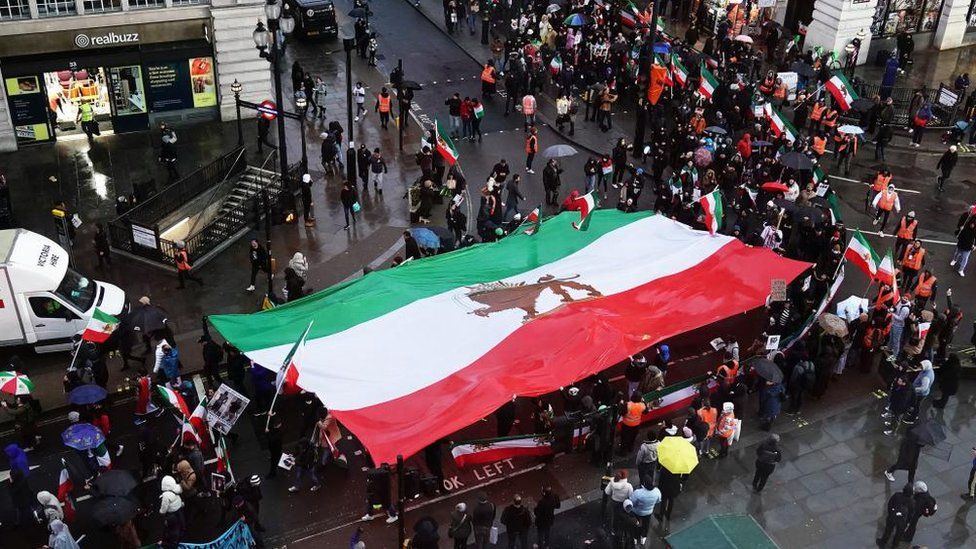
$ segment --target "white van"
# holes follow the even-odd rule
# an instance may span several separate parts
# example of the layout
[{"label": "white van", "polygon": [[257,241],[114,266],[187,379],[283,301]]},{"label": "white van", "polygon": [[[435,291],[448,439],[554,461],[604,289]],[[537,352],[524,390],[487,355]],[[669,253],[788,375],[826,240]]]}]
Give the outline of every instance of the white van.
[{"label": "white van", "polygon": [[84,330],[96,307],[108,314],[120,315],[126,305],[125,293],[114,285],[88,279],[69,267],[69,254],[55,242],[41,235],[22,229],[0,230],[0,346],[32,344],[37,352],[72,351],[72,337]]}]

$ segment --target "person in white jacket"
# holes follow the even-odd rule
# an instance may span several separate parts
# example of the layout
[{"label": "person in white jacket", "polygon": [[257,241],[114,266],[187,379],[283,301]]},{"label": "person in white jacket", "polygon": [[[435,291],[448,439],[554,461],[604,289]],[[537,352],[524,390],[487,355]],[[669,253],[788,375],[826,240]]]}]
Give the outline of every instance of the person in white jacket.
[{"label": "person in white jacket", "polygon": [[163,477],[161,481],[160,508],[159,513],[162,515],[179,512],[183,507],[183,502],[181,496],[183,490],[172,476],[167,475]]},{"label": "person in white jacket", "polygon": [[617,508],[622,506],[624,501],[628,500],[634,492],[633,487],[627,479],[628,473],[626,470],[618,470],[614,475],[613,479],[608,483],[604,491],[606,495],[610,496],[612,503],[612,507],[608,513],[610,521],[610,526],[609,530],[613,533],[613,519],[617,512]]}]

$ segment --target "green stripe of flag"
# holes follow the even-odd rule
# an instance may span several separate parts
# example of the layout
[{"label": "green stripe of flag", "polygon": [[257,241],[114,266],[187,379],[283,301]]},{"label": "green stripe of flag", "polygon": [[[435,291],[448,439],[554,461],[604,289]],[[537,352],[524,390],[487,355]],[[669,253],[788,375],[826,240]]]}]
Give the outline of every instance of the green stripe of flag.
[{"label": "green stripe of flag", "polygon": [[409,263],[397,268],[373,272],[364,277],[334,286],[295,302],[253,314],[214,315],[208,318],[225,338],[239,344],[242,352],[295,343],[296,325],[304,325],[314,318],[315,322],[308,336],[310,340],[331,335],[376,318],[416,301],[444,293],[459,287],[501,280],[555,261],[581,250],[607,233],[650,216],[650,212],[625,214],[616,210],[601,210],[591,215],[590,231],[576,231],[569,221],[578,218],[578,212],[566,212],[544,221],[545,230],[535,235],[513,234],[498,242],[479,245]]},{"label": "green stripe of flag", "polygon": [[109,324],[117,324],[120,322],[119,319],[113,316],[106,313],[97,307],[93,313],[93,318],[99,321]]}]

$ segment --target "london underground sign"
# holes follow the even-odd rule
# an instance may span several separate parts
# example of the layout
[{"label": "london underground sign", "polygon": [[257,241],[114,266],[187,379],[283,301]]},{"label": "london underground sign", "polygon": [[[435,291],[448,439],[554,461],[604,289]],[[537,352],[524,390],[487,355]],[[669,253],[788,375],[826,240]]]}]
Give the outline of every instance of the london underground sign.
[{"label": "london underground sign", "polygon": [[277,117],[278,111],[275,103],[269,100],[265,100],[260,103],[257,108],[258,111],[263,118],[267,120],[273,120]]}]

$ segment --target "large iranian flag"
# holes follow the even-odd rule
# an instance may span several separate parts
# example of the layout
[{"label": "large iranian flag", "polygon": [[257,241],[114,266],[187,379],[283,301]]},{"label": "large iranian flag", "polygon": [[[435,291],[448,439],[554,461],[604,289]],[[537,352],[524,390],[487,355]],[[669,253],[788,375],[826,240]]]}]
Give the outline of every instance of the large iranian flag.
[{"label": "large iranian flag", "polygon": [[[294,344],[295,332],[315,320],[307,340],[306,364],[302,365],[301,387],[312,392],[366,445],[376,463],[393,462],[398,454],[410,456],[430,443],[484,418],[515,395],[532,396],[548,393],[602,370],[665,339],[764,305],[771,279],[792,280],[810,264],[785,259],[721,234],[713,237],[672,220],[646,212],[628,214],[614,210],[593,211],[588,231],[576,231],[570,223],[580,214],[568,211],[542,222],[545,228],[530,236],[517,231],[500,241],[414,261],[326,289],[296,302],[248,315],[212,315],[210,320],[223,336],[258,364],[277,369]],[[450,326],[449,339],[434,335]]]},{"label": "large iranian flag", "polygon": [[840,73],[836,73],[831,79],[826,82],[825,86],[832,95],[839,108],[845,112],[849,110],[854,100],[858,98],[857,94],[850,83],[844,75]]},{"label": "large iranian flag", "polygon": [[879,257],[859,230],[856,230],[845,252],[845,259],[856,265],[860,269],[870,278],[874,278],[878,270]]}]

